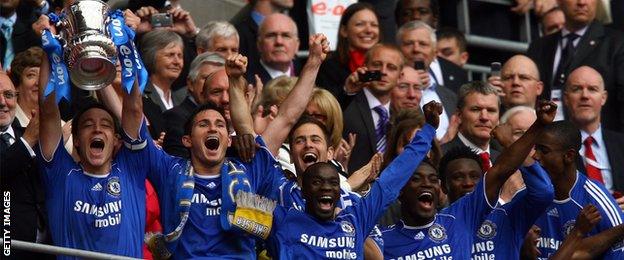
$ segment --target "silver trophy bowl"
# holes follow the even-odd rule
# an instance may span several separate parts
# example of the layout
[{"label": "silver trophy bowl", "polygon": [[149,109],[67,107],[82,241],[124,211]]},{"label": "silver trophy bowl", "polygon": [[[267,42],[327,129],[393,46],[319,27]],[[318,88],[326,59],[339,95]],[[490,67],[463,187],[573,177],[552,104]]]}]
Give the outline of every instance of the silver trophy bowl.
[{"label": "silver trophy bowl", "polygon": [[69,70],[70,79],[76,87],[86,90],[97,90],[105,87],[113,82],[116,76],[116,69],[115,58],[117,54],[115,45],[112,40],[108,28],[109,19],[108,14],[109,8],[107,4],[98,0],[80,0],[71,5],[65,12],[65,17],[60,21],[61,33],[61,37],[64,43],[64,58]]}]

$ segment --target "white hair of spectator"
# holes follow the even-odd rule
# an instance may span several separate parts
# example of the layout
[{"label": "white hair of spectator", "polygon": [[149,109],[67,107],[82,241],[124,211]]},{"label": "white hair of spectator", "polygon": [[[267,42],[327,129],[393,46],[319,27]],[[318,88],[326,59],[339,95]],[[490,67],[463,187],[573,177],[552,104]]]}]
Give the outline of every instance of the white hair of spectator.
[{"label": "white hair of spectator", "polygon": [[221,37],[226,38],[235,37],[239,40],[239,35],[235,27],[231,24],[225,21],[210,21],[205,27],[201,29],[196,37],[195,41],[198,48],[201,48],[206,50],[210,49],[211,45],[213,43],[212,39],[216,37]]},{"label": "white hair of spectator", "polygon": [[156,61],[156,52],[162,49],[164,49],[172,43],[184,47],[184,43],[182,37],[176,33],[165,29],[156,29],[149,32],[144,35],[141,40],[141,56],[146,67],[149,73],[153,73],[155,71]]},{"label": "white hair of spectator", "polygon": [[193,82],[196,80],[200,70],[201,66],[207,63],[222,66],[225,64],[225,61],[221,56],[216,53],[212,52],[204,52],[196,57],[191,63],[189,73],[187,77],[189,79]]},{"label": "white hair of spectator", "polygon": [[418,29],[424,29],[428,31],[430,35],[432,44],[436,46],[437,40],[437,38],[434,29],[431,27],[426,23],[422,21],[411,21],[407,23],[406,23],[399,28],[396,34],[396,41],[399,45],[401,42],[401,40],[404,34],[405,33]]},{"label": "white hair of spectator", "polygon": [[503,124],[507,122],[510,119],[517,114],[521,112],[528,112],[533,114],[536,115],[536,110],[528,106],[515,106],[505,112],[500,119],[500,123]]}]

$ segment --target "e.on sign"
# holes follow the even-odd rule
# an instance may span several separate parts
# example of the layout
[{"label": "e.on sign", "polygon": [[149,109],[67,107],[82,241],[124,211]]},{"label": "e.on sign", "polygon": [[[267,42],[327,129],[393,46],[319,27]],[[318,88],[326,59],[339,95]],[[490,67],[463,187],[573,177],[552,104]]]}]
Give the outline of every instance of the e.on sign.
[{"label": "e.on sign", "polygon": [[341,16],[348,6],[355,3],[357,0],[308,0],[308,10],[307,10],[310,34],[318,33],[322,33],[326,35],[330,43],[330,47],[333,51],[336,49],[338,29]]}]

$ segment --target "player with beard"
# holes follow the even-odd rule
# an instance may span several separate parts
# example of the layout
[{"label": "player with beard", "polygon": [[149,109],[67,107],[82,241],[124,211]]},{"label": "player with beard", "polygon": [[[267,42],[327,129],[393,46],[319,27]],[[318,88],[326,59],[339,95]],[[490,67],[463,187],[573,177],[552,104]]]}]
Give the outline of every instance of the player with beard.
[{"label": "player with beard", "polygon": [[[592,255],[588,258],[619,259],[624,259],[622,236],[616,233],[621,233],[624,215],[604,185],[592,180],[577,171],[576,163],[579,155],[578,151],[581,144],[581,137],[580,132],[570,121],[558,121],[547,127],[543,132],[537,142],[535,148],[536,152],[534,158],[541,163],[546,170],[554,186],[555,194],[554,202],[540,218],[534,223],[542,230],[536,246],[541,254],[537,257],[543,260],[552,256],[575,225],[575,220],[584,205],[591,204],[596,206],[600,212],[601,220],[588,234],[589,237],[582,240],[577,249],[590,249]],[[614,230],[618,232],[602,236],[596,234],[605,234],[606,230]]]},{"label": "player with beard", "polygon": [[[268,236],[267,242],[269,250],[272,256],[282,259],[315,259],[326,258],[359,259],[364,258],[364,241],[388,205],[400,194],[395,187],[404,185],[415,168],[426,155],[431,146],[442,109],[441,103],[431,102],[424,107],[424,112],[428,122],[416,135],[401,155],[396,158],[381,174],[380,178],[372,184],[370,192],[358,203],[337,212],[336,208],[340,198],[340,189],[338,173],[334,166],[326,162],[319,162],[308,166],[302,176],[302,193],[305,200],[305,211],[301,211],[291,207],[277,207],[272,211],[273,225]],[[245,196],[237,197],[238,210],[244,209]],[[260,236],[264,233],[250,229],[250,233]]]},{"label": "player with beard", "polygon": [[[516,193],[510,202],[496,207],[486,218],[477,231],[473,233],[474,244],[472,250],[472,259],[476,260],[483,259],[489,259],[493,256],[503,259],[519,259],[521,247],[527,233],[535,221],[546,209],[551,204],[554,194],[552,184],[547,174],[539,164],[536,163],[528,156],[524,163],[525,167],[521,167],[520,171],[526,187]],[[474,190],[477,183],[482,176],[481,160],[479,156],[467,147],[458,146],[447,152],[440,163],[440,176],[442,183],[442,188],[448,195],[449,201],[453,203]],[[506,125],[501,125],[495,133],[497,140],[507,144],[511,139],[511,129]],[[506,132],[507,137],[501,137],[501,132]],[[508,131],[500,131],[506,127]]]},{"label": "player with beard", "polygon": [[541,102],[538,108],[538,119],[522,137],[501,154],[500,158],[476,186],[473,192],[466,195],[438,213],[435,206],[438,202],[438,192],[441,187],[438,177],[436,167],[427,161],[423,162],[414,173],[408,184],[403,187],[400,198],[402,209],[402,221],[398,224],[382,231],[384,242],[384,257],[388,259],[406,258],[423,259],[437,258],[470,259],[474,235],[485,218],[493,208],[497,200],[500,189],[508,178],[524,160],[531,150],[536,139],[544,127],[551,123],[556,113],[556,105],[551,102]]}]

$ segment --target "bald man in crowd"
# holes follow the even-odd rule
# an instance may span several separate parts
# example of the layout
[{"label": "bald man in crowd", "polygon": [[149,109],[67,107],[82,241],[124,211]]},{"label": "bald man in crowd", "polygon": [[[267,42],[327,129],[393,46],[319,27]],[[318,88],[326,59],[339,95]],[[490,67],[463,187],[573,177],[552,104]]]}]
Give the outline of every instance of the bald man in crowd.
[{"label": "bald man in crowd", "polygon": [[[572,123],[580,129],[582,145],[579,151],[581,162],[577,162],[577,167],[591,179],[601,182],[616,198],[621,197],[624,190],[624,148],[624,135],[604,128],[601,123],[601,116],[602,108],[606,102],[608,97],[602,76],[594,69],[588,66],[582,66],[572,71],[567,80],[563,98],[567,114]],[[617,201],[621,208],[624,203],[624,198]]]},{"label": "bald man in crowd", "polygon": [[391,108],[397,111],[404,109],[420,109],[420,103],[422,96],[422,84],[417,71],[413,67],[409,66],[404,66],[402,70],[396,87],[393,88],[391,92]]},{"label": "bald man in crowd", "polygon": [[298,30],[294,21],[289,16],[279,13],[275,13],[267,16],[260,25],[257,40],[257,49],[260,56],[259,60],[250,60],[246,77],[249,82],[255,82],[254,75],[258,75],[263,83],[267,83],[271,79],[281,76],[297,76],[301,68],[300,63],[295,60],[295,56],[299,48],[300,42],[298,36]]},{"label": "bald man in crowd", "polygon": [[503,107],[506,110],[516,106],[522,106],[535,107],[537,97],[543,92],[543,83],[539,77],[539,72],[535,63],[529,57],[522,55],[515,55],[506,62],[502,68],[501,72],[501,76],[491,76],[488,80],[490,84],[499,90]]}]

